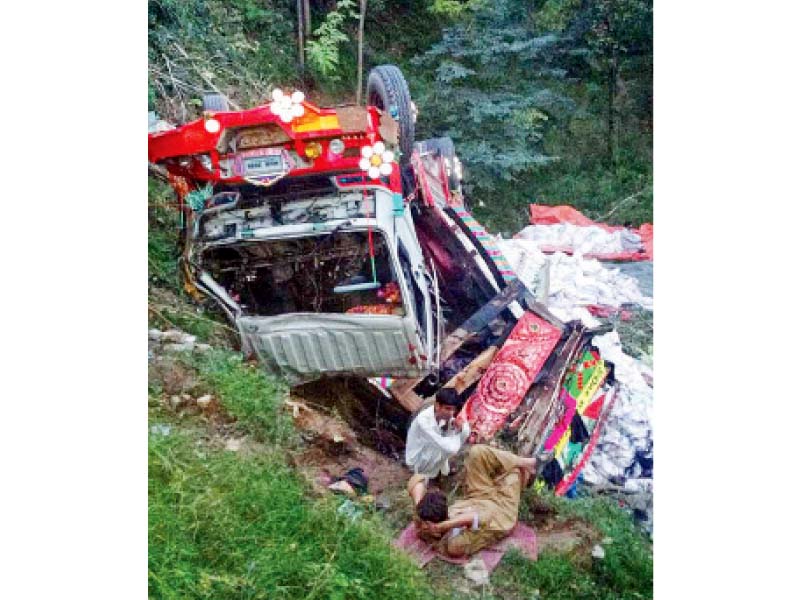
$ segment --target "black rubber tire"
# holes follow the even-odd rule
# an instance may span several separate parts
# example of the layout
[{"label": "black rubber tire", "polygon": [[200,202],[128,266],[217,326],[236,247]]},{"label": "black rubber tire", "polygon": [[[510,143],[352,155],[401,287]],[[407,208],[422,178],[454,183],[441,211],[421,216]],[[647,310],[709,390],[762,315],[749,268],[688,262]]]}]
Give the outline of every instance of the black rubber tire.
[{"label": "black rubber tire", "polygon": [[436,152],[447,161],[449,161],[449,167],[448,186],[452,192],[462,193],[461,181],[455,173],[454,162],[457,158],[453,141],[450,137],[445,137],[427,139],[418,144],[421,153]]},{"label": "black rubber tire", "polygon": [[204,94],[202,101],[203,111],[222,112],[226,112],[231,111],[226,97],[218,93],[211,93],[209,94]]},{"label": "black rubber tire", "polygon": [[[415,128],[412,112],[411,99],[407,83],[399,68],[393,65],[381,65],[375,67],[370,71],[367,81],[367,103],[395,116],[399,127],[399,135],[400,163],[404,164],[408,162],[413,151]],[[396,108],[396,113],[392,108]]]}]

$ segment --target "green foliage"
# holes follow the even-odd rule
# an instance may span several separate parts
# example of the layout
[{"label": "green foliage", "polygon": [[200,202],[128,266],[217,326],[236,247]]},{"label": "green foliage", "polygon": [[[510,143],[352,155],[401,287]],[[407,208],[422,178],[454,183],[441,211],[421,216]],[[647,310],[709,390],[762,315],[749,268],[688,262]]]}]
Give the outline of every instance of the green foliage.
[{"label": "green foliage", "polygon": [[572,500],[556,497],[548,492],[538,495],[538,502],[548,505],[559,514],[559,519],[580,519],[592,525],[602,536],[605,558],[593,561],[581,555],[544,552],[536,562],[530,562],[515,551],[506,556],[493,577],[495,583],[502,592],[499,597],[530,597],[531,590],[538,589],[543,600],[570,600],[576,598],[588,600],[607,600],[652,598],[653,566],[652,548],[642,532],[636,528],[630,515],[607,498],[589,497]]},{"label": "green foliage", "polygon": [[202,354],[195,358],[202,377],[216,393],[227,413],[236,418],[242,430],[250,434],[258,441],[267,441],[277,444],[287,443],[292,439],[293,427],[290,419],[282,409],[282,404],[288,395],[288,389],[283,381],[265,374],[260,366],[244,363],[240,355],[216,350]]},{"label": "green foliage", "polygon": [[418,138],[450,135],[466,167],[465,187],[476,215],[491,230],[511,235],[526,224],[529,203],[571,204],[597,218],[611,212],[610,222],[639,224],[652,219],[652,49],[651,2],[645,0],[587,3],[576,0],[533,2],[505,0],[499,2],[433,3],[429,9],[455,15],[437,43],[413,60],[414,69],[407,73],[419,109]]},{"label": "green foliage", "polygon": [[284,396],[284,386],[245,365],[233,354],[221,352],[194,361],[205,386],[219,398],[224,412],[237,416],[239,425],[270,445],[254,451],[226,452],[207,444],[201,428],[169,416],[157,400],[151,401],[151,420],[172,425],[169,433],[151,432],[149,439],[149,478],[148,501],[149,542],[148,573],[150,597],[168,599],[201,598],[215,599],[344,598],[432,598],[422,572],[390,546],[390,534],[377,516],[368,513],[355,523],[337,514],[337,498],[310,501],[302,483],[285,461],[286,435],[291,427],[280,405]]},{"label": "green foliage", "polygon": [[154,90],[156,111],[168,120],[182,122],[199,116],[202,93],[213,91],[208,80],[244,107],[264,102],[271,87],[290,84],[299,81],[296,71],[296,42],[291,7],[295,3],[285,0],[148,0],[148,38],[149,84]]},{"label": "green foliage", "polygon": [[515,0],[503,0],[495,3],[469,3],[469,15],[443,31],[441,40],[413,61],[417,69],[415,98],[420,108],[419,137],[449,135],[456,143],[456,148],[469,173],[466,190],[475,198],[486,199],[501,193],[501,188],[555,159],[542,151],[544,135],[551,122],[570,113],[575,104],[551,85],[562,75],[555,61],[559,52],[560,37],[550,34],[538,36],[529,17],[526,3]]},{"label": "green foliage", "polygon": [[168,436],[151,434],[149,441],[149,584],[151,597],[168,599],[203,598],[218,600],[229,598],[275,599],[284,598],[431,598],[421,572],[390,546],[388,535],[376,518],[368,516],[355,524],[337,514],[334,500],[310,502],[297,478],[277,453],[250,455],[212,450],[178,429]]},{"label": "green foliage", "polygon": [[164,182],[154,177],[148,177],[148,184],[148,223],[149,227],[148,236],[148,278],[151,283],[169,286],[178,286],[178,280],[177,259],[179,255],[178,238],[179,223],[178,212],[169,204],[174,201],[172,189]]},{"label": "green foliage", "polygon": [[349,40],[344,30],[346,19],[357,19],[358,15],[355,11],[356,4],[355,0],[338,0],[335,9],[327,13],[323,22],[314,32],[314,38],[310,38],[306,44],[306,56],[310,67],[315,74],[330,81],[335,81],[339,79],[337,72],[340,62],[340,44]]},{"label": "green foliage", "polygon": [[428,9],[429,12],[439,17],[444,17],[452,19],[465,16],[469,11],[473,11],[481,7],[487,3],[487,0],[433,0]]}]

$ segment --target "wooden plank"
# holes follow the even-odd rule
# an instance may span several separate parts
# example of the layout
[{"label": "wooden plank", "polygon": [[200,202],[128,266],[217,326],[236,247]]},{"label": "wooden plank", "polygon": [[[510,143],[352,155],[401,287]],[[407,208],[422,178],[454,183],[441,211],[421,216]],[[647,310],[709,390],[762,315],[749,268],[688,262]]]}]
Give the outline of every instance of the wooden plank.
[{"label": "wooden plank", "polygon": [[[441,354],[442,363],[448,359],[468,340],[473,338],[483,329],[499,316],[501,312],[507,308],[509,304],[515,301],[526,289],[521,281],[517,280],[512,282],[501,292],[477,311],[458,328],[446,338],[442,345]],[[414,403],[413,398],[409,399],[405,398],[424,377],[396,379],[389,391],[403,406]]]},{"label": "wooden plank", "polygon": [[479,355],[462,370],[448,381],[443,387],[452,387],[460,394],[478,380],[485,373],[498,350],[498,346],[490,346]]},{"label": "wooden plank", "polygon": [[530,456],[537,439],[542,433],[548,422],[557,401],[564,376],[576,352],[582,344],[585,330],[582,326],[573,331],[567,339],[549,373],[542,384],[542,391],[537,395],[528,415],[521,427],[518,436],[518,452],[524,456]]},{"label": "wooden plank", "polygon": [[411,413],[417,412],[424,402],[424,400],[412,390],[408,390],[402,397],[397,398],[399,403],[408,411]]}]

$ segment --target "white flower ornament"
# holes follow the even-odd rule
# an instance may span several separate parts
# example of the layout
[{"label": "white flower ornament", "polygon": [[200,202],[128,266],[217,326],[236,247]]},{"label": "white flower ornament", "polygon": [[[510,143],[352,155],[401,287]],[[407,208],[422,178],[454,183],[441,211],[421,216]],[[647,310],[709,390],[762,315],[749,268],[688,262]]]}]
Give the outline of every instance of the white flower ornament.
[{"label": "white flower ornament", "polygon": [[273,100],[269,105],[272,112],[278,116],[283,121],[287,123],[291,122],[294,118],[302,116],[306,110],[302,104],[305,98],[304,94],[298,90],[289,95],[284,94],[281,89],[275,89],[272,93]]},{"label": "white flower ornament", "polygon": [[362,158],[359,163],[359,167],[368,173],[369,177],[376,179],[382,175],[389,175],[392,171],[392,163],[394,160],[394,153],[386,149],[383,142],[378,142],[371,146],[366,146],[362,148]]}]

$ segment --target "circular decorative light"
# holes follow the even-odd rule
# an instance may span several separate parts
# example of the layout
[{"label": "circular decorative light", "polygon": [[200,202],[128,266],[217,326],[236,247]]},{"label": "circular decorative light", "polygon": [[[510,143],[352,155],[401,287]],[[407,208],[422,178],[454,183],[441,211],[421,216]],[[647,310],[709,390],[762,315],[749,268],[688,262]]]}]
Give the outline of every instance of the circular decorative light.
[{"label": "circular decorative light", "polygon": [[221,127],[220,123],[217,119],[211,118],[207,118],[204,123],[206,131],[213,134],[219,132]]},{"label": "circular decorative light", "polygon": [[270,104],[270,110],[284,122],[289,123],[295,118],[304,115],[305,109],[302,103],[305,99],[304,92],[296,91],[289,95],[285,94],[281,89],[275,89],[272,93],[273,100]]},{"label": "circular decorative light", "polygon": [[345,148],[345,144],[344,144],[343,140],[337,138],[330,141],[329,146],[331,153],[335,154],[340,155],[344,152]]},{"label": "circular decorative light", "polygon": [[315,159],[322,155],[322,147],[320,143],[315,141],[309,143],[305,145],[304,152],[306,156],[311,159]]},{"label": "circular decorative light", "polygon": [[386,150],[384,143],[379,141],[372,146],[368,146],[362,147],[362,157],[359,163],[359,167],[366,172],[373,179],[378,179],[381,175],[385,176],[391,174],[392,170],[392,164],[394,160],[394,154],[391,150]]}]

